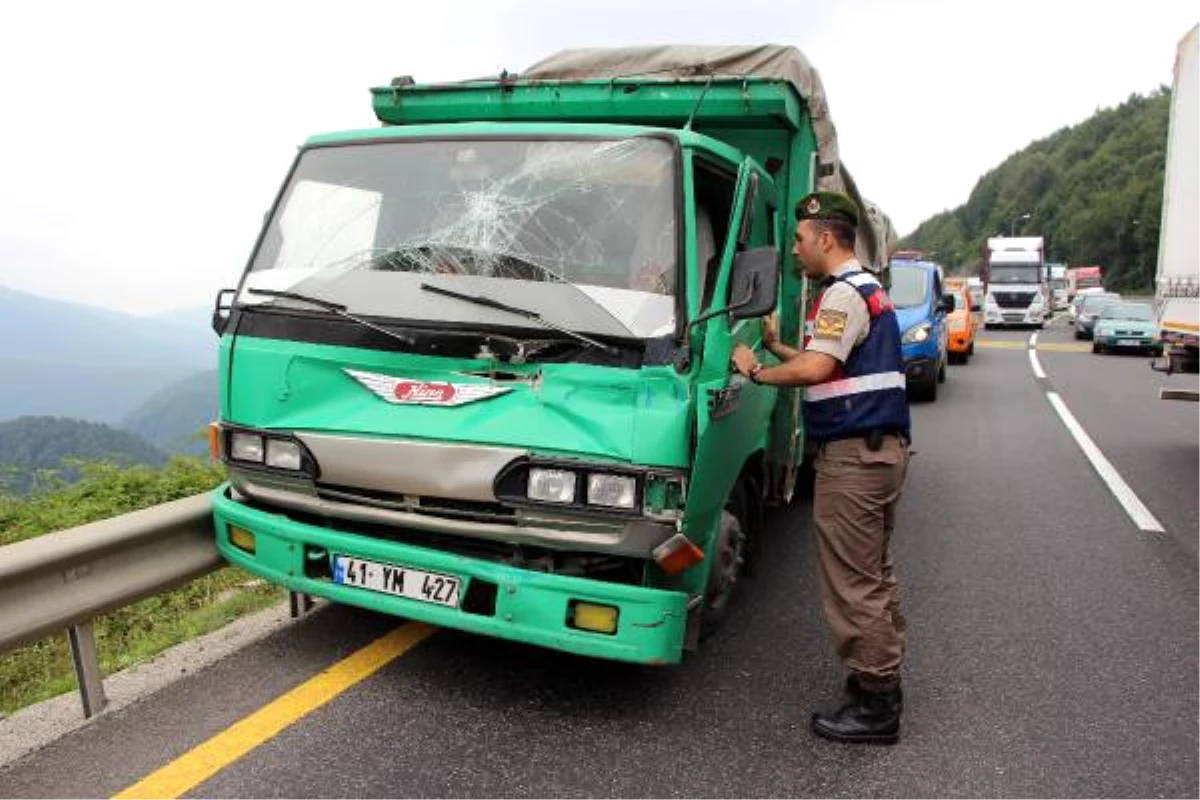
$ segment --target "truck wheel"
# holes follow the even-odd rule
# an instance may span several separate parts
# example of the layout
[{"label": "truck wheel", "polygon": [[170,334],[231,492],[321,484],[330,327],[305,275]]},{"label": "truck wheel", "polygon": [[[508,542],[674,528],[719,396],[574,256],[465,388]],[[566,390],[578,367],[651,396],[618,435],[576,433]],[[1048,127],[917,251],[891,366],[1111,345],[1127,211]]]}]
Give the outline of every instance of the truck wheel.
[{"label": "truck wheel", "polygon": [[734,489],[733,497],[722,512],[719,532],[715,543],[701,621],[700,639],[705,639],[713,635],[728,616],[744,568],[747,544],[745,517],[741,487]]}]

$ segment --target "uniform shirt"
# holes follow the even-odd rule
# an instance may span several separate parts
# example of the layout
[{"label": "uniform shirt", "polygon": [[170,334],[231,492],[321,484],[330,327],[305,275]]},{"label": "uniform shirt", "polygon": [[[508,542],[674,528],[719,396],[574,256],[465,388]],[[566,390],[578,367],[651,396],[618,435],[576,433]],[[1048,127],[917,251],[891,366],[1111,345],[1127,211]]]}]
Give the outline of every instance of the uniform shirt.
[{"label": "uniform shirt", "polygon": [[[807,349],[832,356],[844,364],[852,349],[866,340],[870,327],[870,316],[865,302],[857,290],[846,281],[837,281],[827,287],[819,298],[817,311]],[[831,277],[863,270],[860,261],[852,258],[834,271]]]}]

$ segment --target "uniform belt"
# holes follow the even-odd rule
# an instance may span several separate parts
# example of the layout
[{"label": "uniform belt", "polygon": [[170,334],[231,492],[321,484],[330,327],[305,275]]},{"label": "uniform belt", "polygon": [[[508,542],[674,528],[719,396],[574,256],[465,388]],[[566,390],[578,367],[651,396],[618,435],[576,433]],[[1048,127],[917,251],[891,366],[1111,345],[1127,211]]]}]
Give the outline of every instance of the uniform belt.
[{"label": "uniform belt", "polygon": [[862,438],[870,450],[875,451],[881,449],[884,437],[895,435],[905,443],[909,444],[911,440],[909,434],[902,429],[889,429],[878,428],[843,436],[821,440],[818,444],[822,445],[837,441]]}]

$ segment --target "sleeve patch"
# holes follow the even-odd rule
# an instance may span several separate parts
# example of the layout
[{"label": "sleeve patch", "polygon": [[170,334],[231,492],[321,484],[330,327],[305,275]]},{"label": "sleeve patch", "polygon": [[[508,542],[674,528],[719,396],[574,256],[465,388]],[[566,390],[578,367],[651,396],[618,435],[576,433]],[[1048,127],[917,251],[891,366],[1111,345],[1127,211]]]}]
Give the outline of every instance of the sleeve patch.
[{"label": "sleeve patch", "polygon": [[818,339],[841,340],[846,330],[848,316],[846,312],[830,309],[823,309],[818,312],[815,321],[813,336]]}]

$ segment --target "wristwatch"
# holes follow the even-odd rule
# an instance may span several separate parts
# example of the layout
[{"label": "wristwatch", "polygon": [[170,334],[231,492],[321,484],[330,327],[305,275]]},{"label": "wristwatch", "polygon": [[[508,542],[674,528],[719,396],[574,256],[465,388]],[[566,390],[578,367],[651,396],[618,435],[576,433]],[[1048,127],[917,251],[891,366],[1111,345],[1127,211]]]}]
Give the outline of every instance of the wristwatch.
[{"label": "wristwatch", "polygon": [[748,377],[752,383],[761,383],[758,379],[758,375],[765,367],[760,363],[756,363],[748,372]]}]

